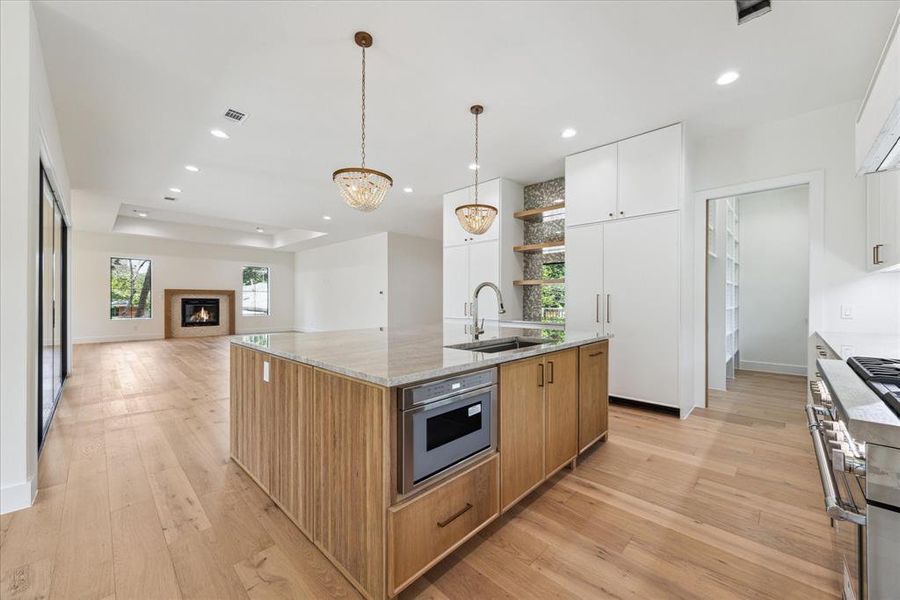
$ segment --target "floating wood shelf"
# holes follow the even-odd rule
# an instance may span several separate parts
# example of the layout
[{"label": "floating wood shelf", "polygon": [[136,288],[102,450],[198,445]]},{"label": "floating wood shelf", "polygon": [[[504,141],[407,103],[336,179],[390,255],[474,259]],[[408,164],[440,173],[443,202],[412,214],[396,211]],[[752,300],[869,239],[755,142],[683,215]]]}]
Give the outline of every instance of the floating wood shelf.
[{"label": "floating wood shelf", "polygon": [[549,241],[531,244],[519,245],[513,247],[513,251],[525,253],[540,252],[547,248],[561,248],[558,252],[565,252],[562,248],[564,245],[564,240],[557,240],[555,241]]},{"label": "floating wood shelf", "polygon": [[560,202],[552,205],[514,212],[514,217],[520,219],[528,221],[540,221],[549,213],[555,213],[562,212],[565,208],[565,202]]},{"label": "floating wood shelf", "polygon": [[560,278],[558,279],[540,279],[518,280],[513,281],[513,286],[523,286],[544,285],[561,284],[565,283],[565,278]]}]

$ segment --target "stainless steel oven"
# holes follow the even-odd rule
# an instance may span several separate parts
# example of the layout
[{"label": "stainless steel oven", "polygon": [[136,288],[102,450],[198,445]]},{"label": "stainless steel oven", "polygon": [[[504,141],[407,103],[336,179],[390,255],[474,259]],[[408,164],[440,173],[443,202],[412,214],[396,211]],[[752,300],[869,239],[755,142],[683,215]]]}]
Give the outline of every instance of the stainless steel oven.
[{"label": "stainless steel oven", "polygon": [[404,494],[415,490],[495,450],[496,446],[496,410],[497,400],[496,369],[487,369],[400,389],[399,449],[400,455],[399,491]]}]

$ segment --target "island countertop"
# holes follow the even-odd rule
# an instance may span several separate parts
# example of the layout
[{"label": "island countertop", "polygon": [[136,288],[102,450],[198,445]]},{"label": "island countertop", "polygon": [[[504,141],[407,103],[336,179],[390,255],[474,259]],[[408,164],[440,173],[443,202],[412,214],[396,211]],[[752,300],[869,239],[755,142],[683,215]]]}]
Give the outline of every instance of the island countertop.
[{"label": "island countertop", "polygon": [[500,341],[516,337],[542,339],[545,343],[513,351],[490,353],[450,348],[445,346],[473,342],[472,336],[468,331],[469,325],[457,321],[406,329],[366,329],[320,332],[287,332],[239,335],[231,339],[232,343],[386,387],[399,386],[525,358],[605,340],[611,337],[590,332],[574,332],[566,330],[505,327],[501,324],[487,325],[479,341]]}]

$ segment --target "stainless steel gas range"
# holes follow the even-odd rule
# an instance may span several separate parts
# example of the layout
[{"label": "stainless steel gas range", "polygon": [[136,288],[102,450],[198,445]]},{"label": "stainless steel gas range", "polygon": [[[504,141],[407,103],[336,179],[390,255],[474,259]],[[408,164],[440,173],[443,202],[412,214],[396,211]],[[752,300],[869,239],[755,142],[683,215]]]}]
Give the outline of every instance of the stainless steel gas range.
[{"label": "stainless steel gas range", "polygon": [[851,358],[846,362],[820,349],[820,357],[816,363],[816,377],[810,380],[811,400],[806,409],[808,422],[823,489],[825,508],[832,520],[835,544],[840,554],[843,573],[843,596],[849,600],[895,600],[900,598],[900,406],[895,407],[892,394],[900,383],[900,360],[860,358]]}]

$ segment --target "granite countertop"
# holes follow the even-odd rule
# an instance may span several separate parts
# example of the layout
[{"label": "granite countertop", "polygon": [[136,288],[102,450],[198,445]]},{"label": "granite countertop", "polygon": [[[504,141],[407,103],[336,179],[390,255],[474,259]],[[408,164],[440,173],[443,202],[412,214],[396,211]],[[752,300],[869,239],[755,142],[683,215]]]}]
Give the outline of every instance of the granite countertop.
[{"label": "granite countertop", "polygon": [[900,448],[900,419],[853,370],[844,360],[818,359],[817,365],[826,383],[836,407],[853,439],[857,441]]},{"label": "granite countertop", "polygon": [[368,329],[322,332],[292,332],[240,335],[232,338],[232,343],[387,387],[410,384],[438,377],[502,363],[604,340],[611,337],[590,332],[581,333],[562,330],[506,327],[501,324],[485,324],[485,333],[480,336],[480,341],[501,340],[518,336],[543,339],[545,343],[520,350],[492,353],[446,348],[445,346],[472,342],[467,323],[449,322],[410,329]]},{"label": "granite countertop", "polygon": [[862,356],[900,359],[900,333],[890,334],[857,333],[841,332],[818,332],[818,334],[834,353],[845,360],[852,356]]}]

